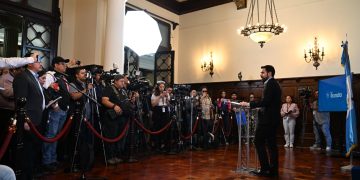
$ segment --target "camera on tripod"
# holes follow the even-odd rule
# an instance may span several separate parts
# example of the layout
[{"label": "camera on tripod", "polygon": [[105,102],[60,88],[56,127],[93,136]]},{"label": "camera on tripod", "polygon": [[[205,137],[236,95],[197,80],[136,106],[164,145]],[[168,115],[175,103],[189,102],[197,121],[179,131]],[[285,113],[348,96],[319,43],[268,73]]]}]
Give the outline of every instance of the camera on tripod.
[{"label": "camera on tripod", "polygon": [[173,87],[174,96],[173,97],[170,102],[172,101],[183,100],[187,95],[188,97],[191,90],[191,85],[179,84],[175,84]]},{"label": "camera on tripod", "polygon": [[312,89],[308,86],[306,87],[304,87],[298,88],[299,96],[305,99],[309,99],[312,95]]}]

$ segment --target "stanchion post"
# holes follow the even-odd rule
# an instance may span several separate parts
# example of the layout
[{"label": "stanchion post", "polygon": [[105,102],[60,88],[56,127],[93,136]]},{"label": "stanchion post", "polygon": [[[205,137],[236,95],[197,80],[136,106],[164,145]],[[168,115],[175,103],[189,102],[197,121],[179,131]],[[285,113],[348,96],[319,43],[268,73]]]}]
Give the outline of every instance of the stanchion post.
[{"label": "stanchion post", "polygon": [[132,163],[134,162],[138,162],[138,161],[135,157],[135,129],[134,123],[135,117],[132,117],[128,120],[130,120],[130,134],[129,132],[130,138],[130,142],[129,153],[129,157],[128,162]]},{"label": "stanchion post", "polygon": [[241,123],[242,115],[240,110],[240,121],[237,123],[238,127],[238,154],[237,167],[235,171],[236,173],[240,173],[243,172],[242,161],[242,135],[241,137],[242,132],[241,125],[242,121]]},{"label": "stanchion post", "polygon": [[16,110],[17,127],[16,138],[16,142],[15,151],[13,159],[15,159],[16,164],[14,164],[14,168],[17,180],[18,179],[22,179],[23,171],[23,167],[24,157],[23,159],[24,153],[24,146],[23,142],[24,132],[24,126],[26,115],[25,104],[26,106],[26,98],[18,98],[16,104],[17,109]]}]

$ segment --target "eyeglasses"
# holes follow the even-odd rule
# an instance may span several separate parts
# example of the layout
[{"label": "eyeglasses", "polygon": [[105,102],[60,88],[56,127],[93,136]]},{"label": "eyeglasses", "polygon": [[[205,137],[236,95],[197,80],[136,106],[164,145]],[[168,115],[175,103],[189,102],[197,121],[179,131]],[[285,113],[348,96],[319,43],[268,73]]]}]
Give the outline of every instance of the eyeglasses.
[{"label": "eyeglasses", "polygon": [[202,92],[207,92],[207,90],[202,90]]}]

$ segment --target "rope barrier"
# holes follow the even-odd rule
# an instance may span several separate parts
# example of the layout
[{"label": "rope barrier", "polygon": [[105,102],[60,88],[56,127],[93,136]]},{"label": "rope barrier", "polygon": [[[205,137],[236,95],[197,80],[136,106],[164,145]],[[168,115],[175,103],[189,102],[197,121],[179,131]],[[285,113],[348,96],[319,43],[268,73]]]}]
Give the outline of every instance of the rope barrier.
[{"label": "rope barrier", "polygon": [[154,131],[154,132],[147,129],[141,124],[138,120],[134,119],[135,123],[143,130],[147,133],[153,135],[157,135],[163,132],[169,128],[173,121],[172,119],[167,125],[166,125],[161,129],[157,131]]},{"label": "rope barrier", "polygon": [[90,122],[85,119],[84,120],[84,121],[88,128],[99,138],[103,140],[108,143],[114,143],[118,141],[123,138],[126,134],[126,133],[129,128],[130,121],[129,119],[123,130],[118,137],[116,137],[113,139],[107,138],[98,133],[95,129],[91,124]]},{"label": "rope barrier", "polygon": [[12,137],[16,130],[16,126],[11,126],[10,128],[9,126],[8,132],[2,145],[0,151],[0,160],[1,160],[7,149]]},{"label": "rope barrier", "polygon": [[71,116],[66,123],[64,127],[61,131],[61,132],[57,134],[54,138],[48,138],[44,136],[37,130],[35,126],[27,116],[25,119],[26,121],[29,125],[32,132],[41,140],[48,143],[53,143],[57,141],[62,137],[63,137],[68,130],[73,121],[73,116]]},{"label": "rope barrier", "polygon": [[186,140],[187,139],[188,139],[194,134],[199,122],[200,118],[198,116],[197,119],[191,133],[189,135],[185,136],[181,135],[181,138]]}]

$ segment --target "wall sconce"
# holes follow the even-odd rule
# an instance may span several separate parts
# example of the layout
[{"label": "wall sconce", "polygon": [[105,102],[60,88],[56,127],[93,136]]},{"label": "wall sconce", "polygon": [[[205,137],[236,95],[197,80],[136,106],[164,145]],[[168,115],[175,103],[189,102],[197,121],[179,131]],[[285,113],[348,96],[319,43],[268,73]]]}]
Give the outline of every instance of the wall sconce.
[{"label": "wall sconce", "polygon": [[212,77],[214,73],[213,71],[214,67],[213,63],[212,52],[210,52],[210,57],[209,62],[206,62],[206,58],[204,61],[201,65],[201,68],[203,72],[205,72],[209,71],[210,76]]},{"label": "wall sconce", "polygon": [[316,67],[316,71],[319,65],[320,65],[320,61],[322,61],[324,56],[325,56],[324,51],[324,47],[322,47],[322,51],[320,55],[320,51],[318,43],[317,38],[316,36],[314,42],[314,46],[311,50],[311,48],[308,50],[309,58],[308,60],[307,57],[306,50],[304,50],[304,58],[307,63],[311,63],[309,62],[313,61],[313,66]]},{"label": "wall sconce", "polygon": [[238,76],[239,81],[242,81],[242,72],[240,72],[239,71]]}]

